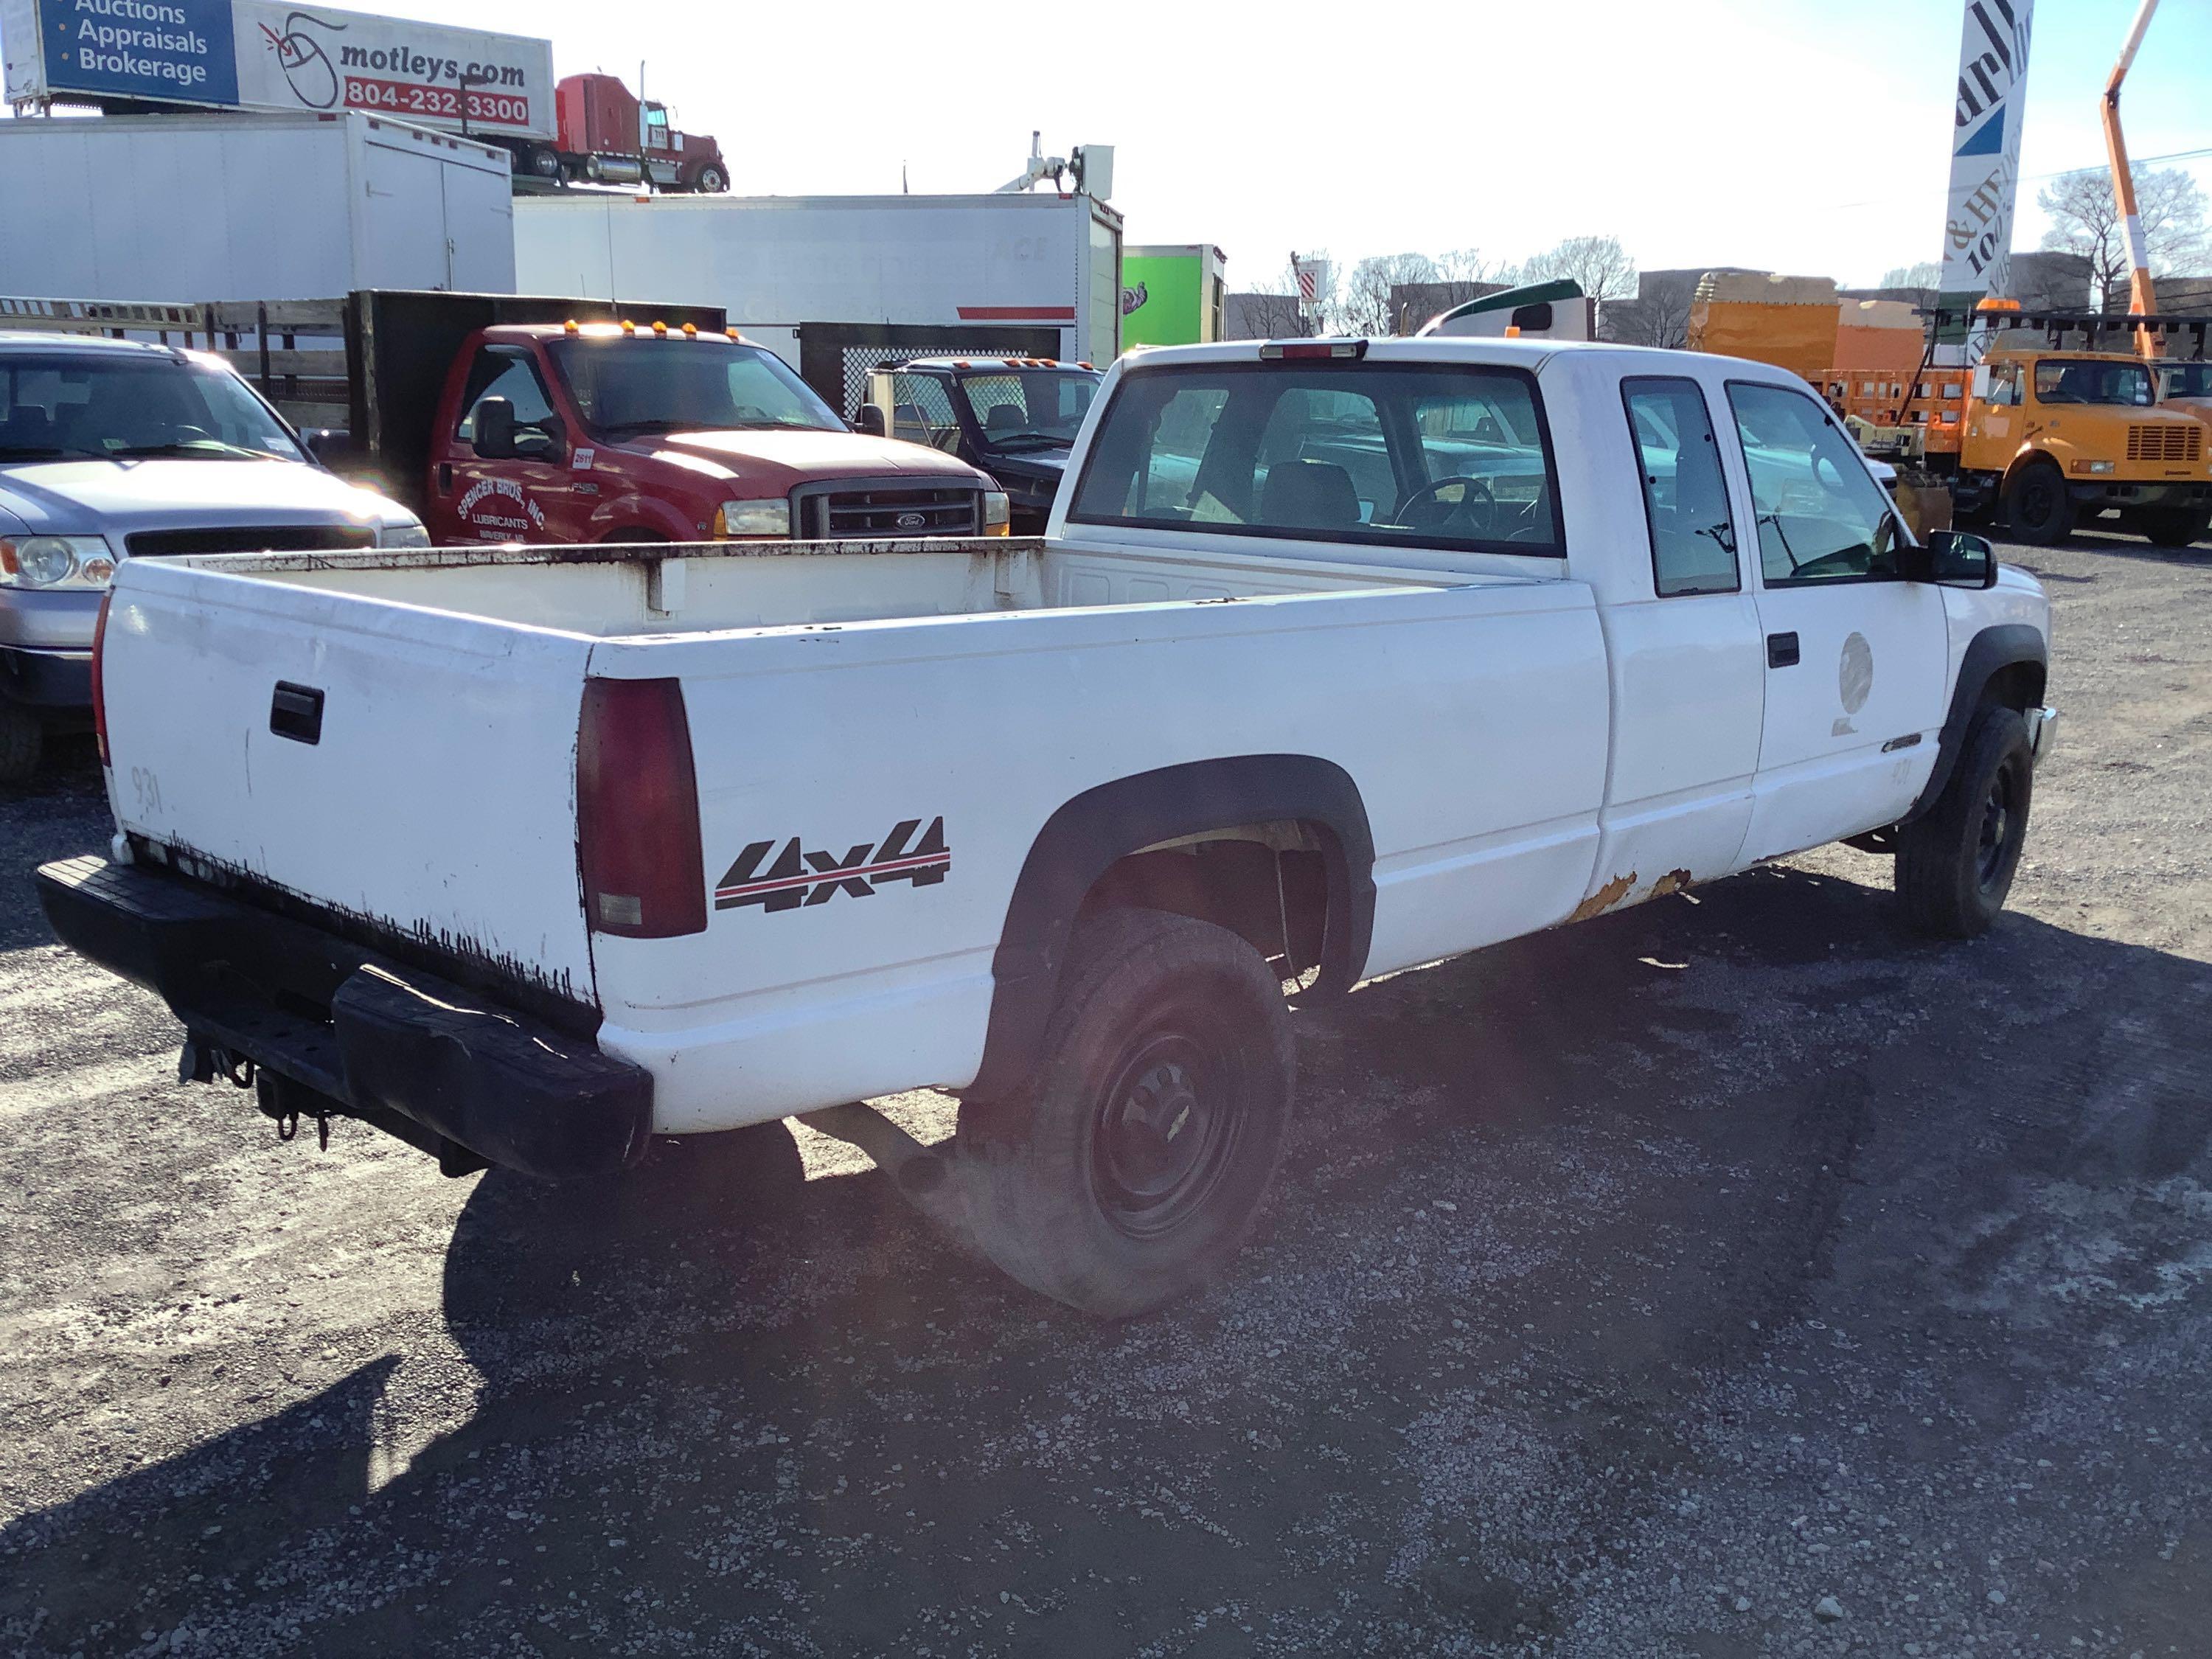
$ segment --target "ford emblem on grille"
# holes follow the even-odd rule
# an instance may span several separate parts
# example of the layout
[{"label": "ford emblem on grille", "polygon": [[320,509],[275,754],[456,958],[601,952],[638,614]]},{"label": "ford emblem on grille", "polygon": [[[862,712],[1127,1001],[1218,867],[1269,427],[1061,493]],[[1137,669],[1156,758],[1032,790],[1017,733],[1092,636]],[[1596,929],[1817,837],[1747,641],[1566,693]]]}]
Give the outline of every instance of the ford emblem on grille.
[{"label": "ford emblem on grille", "polygon": [[900,514],[895,520],[896,527],[901,530],[918,530],[925,527],[927,522],[927,517],[923,513],[908,511]]}]

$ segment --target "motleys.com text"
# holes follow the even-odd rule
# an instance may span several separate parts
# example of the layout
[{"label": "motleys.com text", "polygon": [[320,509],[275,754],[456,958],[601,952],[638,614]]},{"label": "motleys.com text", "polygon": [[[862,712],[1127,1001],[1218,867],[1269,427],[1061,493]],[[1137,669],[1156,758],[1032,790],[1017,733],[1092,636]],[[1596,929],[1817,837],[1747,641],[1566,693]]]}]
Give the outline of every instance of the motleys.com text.
[{"label": "motleys.com text", "polygon": [[457,59],[428,56],[403,46],[376,48],[344,45],[338,51],[341,69],[364,70],[404,76],[414,81],[428,83],[466,82],[474,85],[521,87],[528,83],[526,70],[511,65],[460,62]]}]

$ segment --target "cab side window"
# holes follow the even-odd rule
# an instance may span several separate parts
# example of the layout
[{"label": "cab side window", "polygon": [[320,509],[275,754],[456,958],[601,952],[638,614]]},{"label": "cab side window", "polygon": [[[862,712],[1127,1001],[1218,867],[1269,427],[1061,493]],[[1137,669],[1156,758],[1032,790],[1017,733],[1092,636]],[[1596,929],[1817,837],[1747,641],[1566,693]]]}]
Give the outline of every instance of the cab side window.
[{"label": "cab side window", "polygon": [[1656,593],[1662,597],[1734,592],[1741,588],[1735,527],[1717,441],[1703,392],[1695,381],[1679,378],[1634,377],[1622,381],[1623,402],[1638,457]]},{"label": "cab side window", "polygon": [[473,443],[477,405],[488,397],[506,398],[512,405],[517,427],[541,426],[554,416],[550,398],[526,349],[516,347],[490,346],[481,349],[471,366],[462,403],[464,412],[454,434],[460,443]]},{"label": "cab side window", "polygon": [[1728,392],[1743,448],[1755,504],[1762,580],[1769,587],[1840,580],[1896,579],[1898,525],[1886,493],[1869,472],[1855,445],[1810,395],[1771,385],[1732,380]]},{"label": "cab side window", "polygon": [[933,376],[896,373],[892,378],[894,403],[891,436],[951,451],[958,446],[959,427],[945,386]]},{"label": "cab side window", "polygon": [[1989,392],[1984,403],[1994,407],[2013,407],[2021,404],[2022,381],[2021,366],[2017,363],[1990,364],[1989,371]]}]

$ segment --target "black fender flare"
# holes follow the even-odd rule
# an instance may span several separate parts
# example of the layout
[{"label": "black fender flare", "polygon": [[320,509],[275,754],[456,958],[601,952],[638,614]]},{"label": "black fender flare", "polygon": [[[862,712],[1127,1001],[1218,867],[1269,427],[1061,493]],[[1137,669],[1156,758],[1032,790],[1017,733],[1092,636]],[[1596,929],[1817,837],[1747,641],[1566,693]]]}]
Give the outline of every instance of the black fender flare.
[{"label": "black fender flare", "polygon": [[1123,778],[1085,791],[1056,810],[1036,835],[1017,880],[994,960],[994,987],[982,1066],[963,1094],[987,1100],[1007,1093],[1026,1081],[1038,1058],[1079,908],[1097,879],[1121,858],[1161,842],[1258,823],[1299,821],[1320,829],[1328,873],[1328,915],[1318,991],[1347,990],[1364,969],[1371,937],[1375,897],[1372,836],[1363,799],[1349,774],[1334,763],[1310,756],[1270,753],[1183,763]]},{"label": "black fender flare", "polygon": [[1899,823],[1908,823],[1931,810],[1948,782],[1972,723],[1991,680],[2002,671],[2025,663],[2047,672],[2047,646],[2043,634],[2027,623],[2003,623],[1984,628],[1972,638],[1963,654],[1940,738],[1936,760],[1925,787]]}]

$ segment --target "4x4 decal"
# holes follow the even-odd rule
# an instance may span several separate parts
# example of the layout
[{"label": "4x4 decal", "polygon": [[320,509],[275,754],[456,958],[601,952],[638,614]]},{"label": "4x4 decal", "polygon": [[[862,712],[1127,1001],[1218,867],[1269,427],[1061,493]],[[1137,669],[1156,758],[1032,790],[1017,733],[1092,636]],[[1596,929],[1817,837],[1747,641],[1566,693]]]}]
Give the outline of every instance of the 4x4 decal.
[{"label": "4x4 decal", "polygon": [[852,846],[842,859],[831,851],[804,849],[799,837],[787,839],[771,865],[766,862],[777,843],[770,839],[746,846],[716,885],[714,905],[719,910],[758,904],[769,913],[824,903],[842,891],[856,897],[873,896],[883,882],[906,881],[916,888],[941,883],[951,866],[941,815],[915,840],[921,820],[901,820],[881,842]]}]

